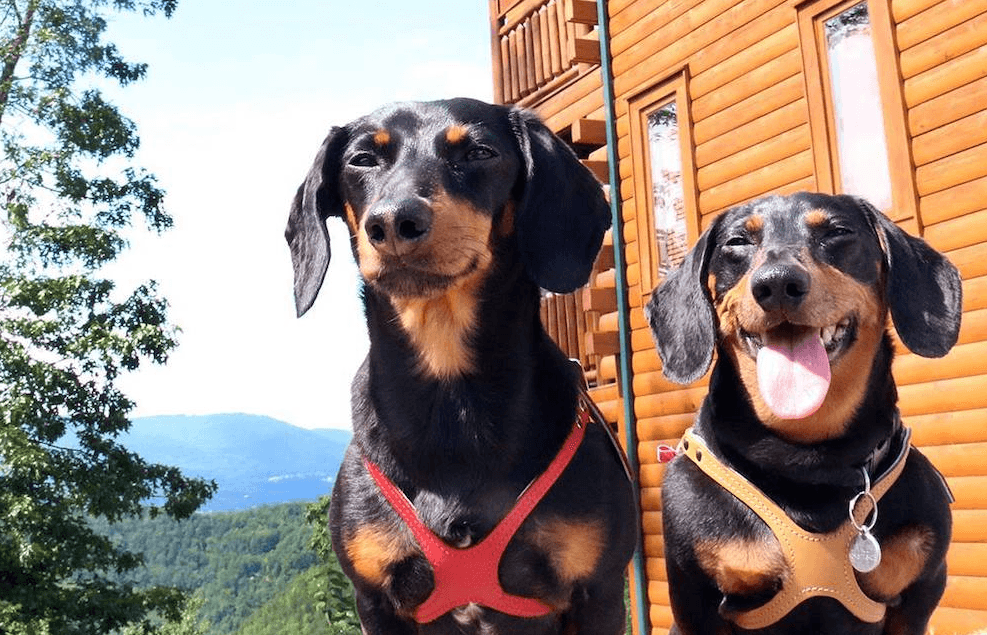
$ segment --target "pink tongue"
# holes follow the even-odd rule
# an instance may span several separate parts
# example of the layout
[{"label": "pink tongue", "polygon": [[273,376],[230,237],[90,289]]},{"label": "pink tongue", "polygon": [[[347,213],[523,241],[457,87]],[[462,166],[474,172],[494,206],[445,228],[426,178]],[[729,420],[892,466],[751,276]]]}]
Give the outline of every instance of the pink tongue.
[{"label": "pink tongue", "polygon": [[828,391],[831,377],[828,358],[818,330],[809,330],[804,334],[794,336],[764,336],[764,345],[757,354],[757,374],[761,396],[774,414],[783,419],[800,419],[810,416],[822,405]]}]

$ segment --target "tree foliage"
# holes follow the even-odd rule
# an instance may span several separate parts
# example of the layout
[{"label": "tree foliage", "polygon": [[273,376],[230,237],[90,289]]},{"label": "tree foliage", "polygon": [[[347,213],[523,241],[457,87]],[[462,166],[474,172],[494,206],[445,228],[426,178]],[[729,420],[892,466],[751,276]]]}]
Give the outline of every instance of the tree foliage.
[{"label": "tree foliage", "polygon": [[321,563],[315,578],[317,586],[315,595],[316,607],[324,616],[329,627],[328,633],[332,635],[358,635],[361,631],[352,585],[343,573],[331,546],[331,537],[328,526],[329,496],[323,496],[319,501],[308,506],[306,518],[312,529],[312,535],[309,545],[315,552]]},{"label": "tree foliage", "polygon": [[139,142],[135,125],[104,98],[98,87],[112,81],[124,86],[145,76],[146,66],[126,61],[114,45],[103,41],[107,15],[114,10],[171,15],[178,0],[0,0],[0,207],[0,244],[6,253],[0,264],[0,622],[7,633],[107,633],[131,623],[149,626],[148,615],[158,610],[177,617],[183,595],[170,588],[137,589],[111,581],[111,574],[135,568],[142,559],[92,531],[86,516],[116,520],[141,514],[150,499],[151,516],[162,511],[174,518],[187,518],[213,493],[215,484],[185,477],[178,469],[146,462],[116,442],[134,405],[116,386],[118,376],[148,362],[163,363],[176,344],[176,329],[167,323],[166,304],[150,282],[127,292],[105,277],[104,268],[127,247],[127,233],[138,219],[152,232],[164,231],[172,223],[153,175],[132,164]]}]

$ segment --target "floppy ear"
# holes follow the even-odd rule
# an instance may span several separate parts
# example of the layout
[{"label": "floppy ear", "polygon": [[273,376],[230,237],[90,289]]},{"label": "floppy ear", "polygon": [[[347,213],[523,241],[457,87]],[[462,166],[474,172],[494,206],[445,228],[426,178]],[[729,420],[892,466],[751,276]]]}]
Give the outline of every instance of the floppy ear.
[{"label": "floppy ear", "polygon": [[294,293],[297,316],[302,316],[312,305],[323,282],[331,255],[326,219],[330,216],[343,216],[343,209],[338,187],[341,155],[349,135],[344,128],[334,127],[321,145],[306,179],[299,187],[292,203],[285,235],[290,248],[294,275]]},{"label": "floppy ear", "polygon": [[715,234],[721,215],[702,235],[679,267],[672,271],[653,292],[645,311],[662,364],[665,376],[676,383],[689,384],[703,376],[711,364],[717,336],[717,323],[711,296],[706,284],[710,259],[715,246]]},{"label": "floppy ear", "polygon": [[524,164],[523,189],[515,216],[516,235],[522,258],[532,279],[544,289],[560,293],[571,292],[587,282],[604,235],[611,223],[611,213],[600,183],[564,142],[555,135],[531,112],[521,109],[513,109],[509,116]]},{"label": "floppy ear", "polygon": [[902,341],[912,352],[927,357],[943,357],[957,342],[962,312],[962,286],[960,277],[954,265],[920,238],[908,234],[867,201],[856,197],[857,203],[869,213],[883,245],[886,268],[885,294],[895,327]]}]

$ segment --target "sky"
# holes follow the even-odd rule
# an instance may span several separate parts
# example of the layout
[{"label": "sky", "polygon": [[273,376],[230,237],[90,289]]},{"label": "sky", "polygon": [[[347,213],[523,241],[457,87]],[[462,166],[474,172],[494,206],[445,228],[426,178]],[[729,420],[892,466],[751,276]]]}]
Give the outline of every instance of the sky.
[{"label": "sky", "polygon": [[180,344],[165,366],[146,365],[118,383],[137,406],[132,416],[241,412],[268,416],[302,427],[350,428],[349,390],[352,377],[366,353],[367,339],[357,277],[343,223],[330,220],[333,260],[315,307],[299,320],[295,316],[290,258],[283,234],[290,202],[331,125],[341,125],[390,101],[465,96],[492,100],[488,6],[484,0],[362,0],[292,0],[284,3],[265,0],[182,0],[173,17],[113,16],[106,36],[128,60],[148,63],[148,75],[141,83],[107,91],[113,102],[136,123],[142,143],[135,162],[153,172],[167,193],[166,206],[176,224],[161,236],[135,233],[130,249],[109,271],[123,289],[152,278],[170,304],[170,320],[181,328]]}]

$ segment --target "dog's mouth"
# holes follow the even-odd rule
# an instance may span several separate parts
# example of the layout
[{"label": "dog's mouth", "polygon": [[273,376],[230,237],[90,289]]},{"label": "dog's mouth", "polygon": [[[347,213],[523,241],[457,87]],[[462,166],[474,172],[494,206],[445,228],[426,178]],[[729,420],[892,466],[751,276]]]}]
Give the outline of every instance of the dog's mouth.
[{"label": "dog's mouth", "polygon": [[425,262],[402,259],[394,259],[381,267],[373,278],[372,284],[394,297],[405,298],[428,298],[444,292],[479,269],[480,264],[478,256],[467,263],[465,267],[454,273],[447,273],[436,270]]},{"label": "dog's mouth", "polygon": [[784,419],[803,419],[817,411],[827,396],[831,378],[831,367],[850,347],[856,339],[857,321],[854,316],[847,316],[839,321],[824,327],[801,325],[783,322],[759,334],[740,329],[740,340],[748,355],[756,361],[759,391],[765,403],[777,417]]}]

